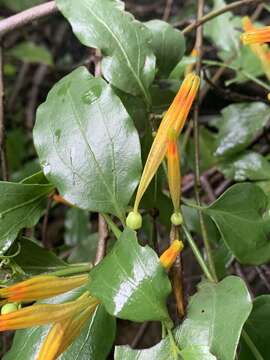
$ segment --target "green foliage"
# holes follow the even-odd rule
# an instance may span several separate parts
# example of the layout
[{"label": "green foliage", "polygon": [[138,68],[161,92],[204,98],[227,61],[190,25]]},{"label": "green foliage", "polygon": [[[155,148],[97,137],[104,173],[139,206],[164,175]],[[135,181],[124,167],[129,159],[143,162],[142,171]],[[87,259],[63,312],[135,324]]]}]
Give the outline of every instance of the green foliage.
[{"label": "green foliage", "polygon": [[[54,271],[64,268],[67,264],[56,256],[53,252],[43,248],[39,245],[34,240],[26,238],[21,238],[19,242],[20,246],[18,255],[12,258],[15,262],[24,272],[28,276],[38,275],[45,272]],[[16,249],[16,246],[14,251],[12,247],[10,250],[10,254],[13,254]],[[31,256],[28,255],[31,254]]]},{"label": "green foliage", "polygon": [[[223,14],[208,22],[205,26],[205,36],[209,37],[217,46],[221,50],[232,53],[238,52],[239,48],[239,34],[234,27],[234,24],[232,20],[232,12],[227,12]],[[226,2],[223,0],[214,0],[214,5],[213,10],[217,10],[226,6]]]},{"label": "green foliage", "polygon": [[91,293],[102,301],[109,313],[118,317],[139,322],[150,320],[170,321],[166,306],[166,299],[169,294],[171,289],[169,281],[165,271],[160,264],[159,260],[155,252],[147,246],[143,247],[138,244],[136,235],[133,230],[126,229],[116,243],[111,251],[101,263],[94,267],[90,274],[91,278],[90,289]]},{"label": "green foliage", "polygon": [[176,332],[176,338],[182,348],[196,345],[209,347],[212,354],[216,356],[218,360],[229,360],[234,359],[242,328],[252,309],[252,302],[244,282],[238,277],[231,276],[226,278],[217,284],[206,282],[202,282],[199,287],[198,292],[190,299],[187,317],[181,326]]},{"label": "green foliage", "polygon": [[257,132],[263,128],[269,120],[269,106],[258,102],[254,102],[252,103],[242,103],[230,105],[222,110],[221,114],[222,116],[215,124],[218,128],[219,131],[216,140],[216,148],[215,155],[219,157],[231,156],[246,148],[252,141]]},{"label": "green foliage", "polygon": [[[262,359],[266,359],[269,355],[270,351],[269,335],[270,313],[270,295],[263,295],[254,299],[253,304],[253,308],[251,313],[244,327],[246,332],[253,343],[257,351],[261,356]],[[254,360],[254,355],[250,349],[247,345],[245,340],[242,339],[240,347],[240,351],[239,360]]]},{"label": "green foliage", "polygon": [[[90,319],[86,322],[80,334],[70,347],[58,358],[64,360],[71,360],[75,358],[75,356],[83,360],[105,360],[109,352],[115,336],[115,319],[107,314],[103,306],[99,306]],[[4,360],[19,360],[24,359],[31,360],[35,360],[43,342],[50,329],[50,326],[44,326],[23,330],[17,331],[15,337],[11,350],[4,356]],[[46,303],[59,303],[72,300],[77,296],[78,291],[73,291],[46,301]]]},{"label": "green foliage", "polygon": [[53,62],[52,55],[51,54],[45,47],[37,45],[34,43],[29,41],[27,42],[23,42],[19,44],[12,48],[9,52],[10,55],[15,58],[26,63],[41,63],[50,66],[54,63]]},{"label": "green foliage", "polygon": [[13,10],[17,12],[22,11],[33,6],[41,4],[45,0],[11,0],[13,1],[7,0],[1,0],[0,3]]},{"label": "green foliage", "polygon": [[185,39],[181,32],[175,29],[170,25],[164,21],[156,20],[152,20],[144,24],[152,31],[152,40],[151,45],[155,54],[157,62],[157,66],[161,75],[165,77],[168,76],[173,69],[183,56],[185,51]]},{"label": "green foliage", "polygon": [[90,1],[82,0],[75,1],[71,0],[57,0],[56,3],[60,10],[71,24],[74,32],[83,45],[100,49],[104,56],[101,65],[102,72],[104,76],[111,84],[128,93],[143,96],[149,103],[149,86],[154,79],[155,69],[155,57],[150,47],[151,35],[150,31],[142,24],[134,20],[132,15],[123,11],[121,2],[109,0]]},{"label": "green foliage", "polygon": [[236,181],[243,181],[247,179],[252,181],[265,180],[270,179],[270,164],[265,157],[255,152],[244,152],[237,155],[220,164],[219,168],[224,174],[228,179],[232,179]]},{"label": "green foliage", "polygon": [[218,199],[214,203],[202,210],[213,219],[217,226],[221,234],[223,240],[240,263],[257,265],[269,261],[270,257],[270,245],[268,237],[269,220],[263,218],[263,212],[267,206],[267,198],[263,191],[256,185],[246,183],[244,184],[236,184],[231,187]]},{"label": "green foliage", "polygon": [[53,87],[48,96],[46,102],[39,107],[34,132],[34,141],[45,175],[57,188],[62,196],[71,203],[83,209],[94,211],[108,212],[121,217],[137,184],[141,169],[139,140],[133,123],[118,97],[114,93],[110,86],[105,83],[101,78],[94,78],[82,67],[69,74]]},{"label": "green foliage", "polygon": [[49,184],[28,184],[5,182],[0,182],[0,195],[1,199],[0,208],[0,254],[3,254],[11,245],[21,229],[35,225],[43,214],[46,205],[46,199],[53,189],[53,186]]}]

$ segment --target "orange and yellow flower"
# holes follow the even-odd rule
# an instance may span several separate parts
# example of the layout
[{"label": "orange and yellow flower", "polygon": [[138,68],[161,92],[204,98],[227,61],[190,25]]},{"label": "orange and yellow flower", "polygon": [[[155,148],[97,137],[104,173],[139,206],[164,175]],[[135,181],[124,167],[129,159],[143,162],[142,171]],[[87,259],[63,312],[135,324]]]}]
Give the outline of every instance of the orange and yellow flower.
[{"label": "orange and yellow flower", "polygon": [[250,48],[254,54],[258,57],[262,65],[264,71],[268,79],[270,80],[270,52],[269,48],[266,44],[262,44],[253,42],[247,42],[245,39],[245,34],[250,34],[250,33],[258,31],[254,26],[248,16],[247,16],[242,19],[243,28],[245,32],[242,37],[244,44],[249,44]]},{"label": "orange and yellow flower", "polygon": [[168,110],[162,120],[151,148],[145,165],[136,196],[134,206],[134,213],[138,212],[139,205],[142,197],[154,176],[165,156],[167,151],[168,132],[172,129],[175,131],[178,136],[183,128],[188,115],[200,85],[200,80],[198,76],[192,73],[186,76],[177,94]]},{"label": "orange and yellow flower", "polygon": [[172,266],[176,260],[177,257],[180,253],[183,250],[184,246],[183,242],[179,240],[174,240],[168,249],[165,251],[163,253],[160,257],[160,262],[163,267],[167,270],[169,270]]},{"label": "orange and yellow flower", "polygon": [[0,303],[11,302],[28,302],[45,299],[51,297],[58,295],[80,286],[86,283],[88,279],[88,275],[84,274],[86,275],[82,275],[67,277],[59,277],[51,275],[45,275],[37,276],[27,280],[11,286],[4,288],[0,289]]},{"label": "orange and yellow flower", "polygon": [[270,42],[270,26],[267,26],[259,29],[251,29],[242,34],[241,38],[244,44],[253,44],[260,43],[258,44]]},{"label": "orange and yellow flower", "polygon": [[[77,299],[63,303],[57,304],[36,303],[32,305],[21,308],[17,310],[2,314],[0,317],[0,331],[13,330],[48,324],[53,324],[39,352],[37,360],[55,360],[73,341],[79,334],[83,326],[95,310],[99,302],[96,298],[92,297],[89,292],[85,290]],[[61,278],[56,276],[42,275],[33,278],[0,290],[0,297],[3,303],[10,303],[13,301],[22,302],[26,302],[45,299],[74,289],[86,284],[89,279],[88,275],[82,275],[66,277]]]}]

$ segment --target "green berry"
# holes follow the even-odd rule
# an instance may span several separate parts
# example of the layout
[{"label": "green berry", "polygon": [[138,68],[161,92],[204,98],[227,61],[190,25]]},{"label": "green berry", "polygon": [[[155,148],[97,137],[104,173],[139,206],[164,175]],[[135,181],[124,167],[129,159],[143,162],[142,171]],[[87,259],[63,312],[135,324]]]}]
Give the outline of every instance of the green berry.
[{"label": "green berry", "polygon": [[131,211],[128,215],[126,221],[126,226],[134,230],[140,229],[142,225],[142,217],[139,212]]},{"label": "green berry", "polygon": [[12,312],[14,312],[18,310],[18,304],[16,303],[8,303],[4,305],[3,305],[1,309],[1,315],[8,314]]},{"label": "green berry", "polygon": [[171,217],[171,221],[173,225],[177,226],[182,224],[183,222],[183,218],[180,212],[174,212]]}]

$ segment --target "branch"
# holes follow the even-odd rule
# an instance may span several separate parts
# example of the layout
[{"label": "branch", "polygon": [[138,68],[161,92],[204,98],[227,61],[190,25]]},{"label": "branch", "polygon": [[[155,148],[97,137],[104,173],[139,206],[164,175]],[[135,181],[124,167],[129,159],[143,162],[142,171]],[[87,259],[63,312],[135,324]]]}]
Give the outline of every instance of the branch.
[{"label": "branch", "polygon": [[202,17],[196,21],[192,23],[182,30],[182,34],[187,34],[201,25],[224,13],[232,10],[242,6],[248,5],[254,3],[261,2],[264,0],[239,0],[241,1],[236,1],[220,9],[215,10]]},{"label": "branch", "polygon": [[2,37],[8,33],[12,31],[20,28],[27,24],[44,17],[48,15],[56,13],[58,9],[54,0],[49,2],[45,3],[31,8],[16,14],[5,19],[0,21],[0,37]]}]

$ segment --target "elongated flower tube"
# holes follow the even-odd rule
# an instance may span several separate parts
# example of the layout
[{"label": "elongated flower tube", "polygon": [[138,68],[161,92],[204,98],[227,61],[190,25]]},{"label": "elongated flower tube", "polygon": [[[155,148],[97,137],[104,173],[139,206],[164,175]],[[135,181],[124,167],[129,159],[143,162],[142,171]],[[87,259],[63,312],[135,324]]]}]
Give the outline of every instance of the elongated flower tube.
[{"label": "elongated flower tube", "polygon": [[182,250],[184,246],[182,241],[176,240],[174,240],[168,249],[165,251],[163,253],[160,257],[160,262],[163,267],[167,270],[168,270],[171,268],[175,261],[177,257],[180,253]]},{"label": "elongated flower tube", "polygon": [[179,152],[177,141],[177,135],[174,129],[170,129],[168,136],[167,154],[168,174],[168,178],[169,188],[175,212],[179,212],[180,203],[181,187],[180,159]]},{"label": "elongated flower tube", "polygon": [[258,29],[254,29],[246,32],[242,34],[241,39],[245,45],[246,44],[265,43],[270,42],[270,26],[269,26]]},{"label": "elongated flower tube", "polygon": [[0,331],[14,330],[41,325],[47,324],[53,322],[58,322],[64,320],[68,318],[74,314],[80,309],[87,307],[92,301],[92,299],[87,291],[76,300],[72,301],[62,304],[35,304],[31,306],[23,308],[19,310],[6,314],[0,316]]},{"label": "elongated flower tube", "polygon": [[167,151],[167,145],[168,131],[173,128],[178,136],[184,125],[193,102],[196,96],[199,87],[200,81],[199,77],[192,73],[186,76],[177,94],[168,110],[162,120],[151,148],[145,165],[136,196],[134,206],[134,213],[138,213],[139,204],[143,195],[146,190],[164,158]]},{"label": "elongated flower tube", "polygon": [[[270,52],[269,47],[265,44],[250,43],[249,46],[252,52],[258,57],[261,62],[264,71],[268,79],[270,80]],[[247,32],[254,30],[256,31],[256,30],[248,16],[247,16],[242,19],[243,29]]]},{"label": "elongated flower tube", "polygon": [[92,303],[84,309],[79,311],[67,320],[55,323],[50,330],[39,352],[37,360],[54,360],[63,353],[76,338],[79,334],[82,328],[91,315],[95,310],[98,303],[96,299],[93,299]]},{"label": "elongated flower tube", "polygon": [[65,277],[60,277],[49,275],[43,275],[34,277],[30,279],[8,287],[0,289],[0,302],[28,302],[45,299],[61,294],[70,290],[81,286],[88,281],[88,274],[75,276]]}]

